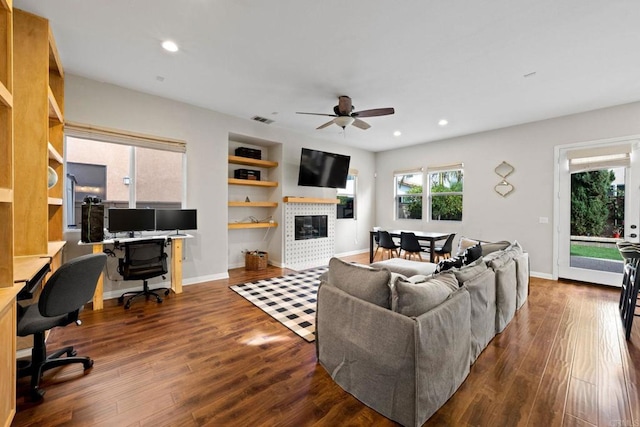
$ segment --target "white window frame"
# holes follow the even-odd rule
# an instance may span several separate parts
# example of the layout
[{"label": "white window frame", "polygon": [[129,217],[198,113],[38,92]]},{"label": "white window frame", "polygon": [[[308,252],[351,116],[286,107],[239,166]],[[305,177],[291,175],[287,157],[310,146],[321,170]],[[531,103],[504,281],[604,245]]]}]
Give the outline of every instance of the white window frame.
[{"label": "white window frame", "polygon": [[[338,220],[344,219],[357,220],[357,194],[358,172],[355,170],[349,170],[347,178],[347,184],[351,177],[352,182],[353,180],[353,191],[348,193],[347,189],[348,185],[344,188],[337,189],[337,196],[345,196],[353,198],[353,216],[349,218],[345,217],[340,217],[336,216]],[[340,204],[339,203],[336,207],[337,211]]]},{"label": "white window frame", "polygon": [[[425,175],[422,167],[411,169],[394,171],[393,185],[394,187],[394,220],[417,220],[421,221],[424,217],[424,198],[425,191],[424,181]],[[400,203],[400,197],[407,197],[407,194],[398,194],[398,178],[407,175],[420,175],[422,184],[422,193],[412,193],[411,197],[421,197],[421,209],[420,218],[406,218],[400,217],[399,207]]]},{"label": "white window frame", "polygon": [[[427,168],[428,215],[428,221],[449,221],[462,222],[464,215],[464,203],[461,209],[461,219],[433,219],[433,197],[453,196],[457,195],[461,196],[464,202],[464,166],[462,162],[454,164],[435,166],[431,166]],[[457,191],[447,192],[431,192],[432,175],[447,172],[456,172],[458,171],[462,172],[462,178],[463,190],[458,192]]]}]

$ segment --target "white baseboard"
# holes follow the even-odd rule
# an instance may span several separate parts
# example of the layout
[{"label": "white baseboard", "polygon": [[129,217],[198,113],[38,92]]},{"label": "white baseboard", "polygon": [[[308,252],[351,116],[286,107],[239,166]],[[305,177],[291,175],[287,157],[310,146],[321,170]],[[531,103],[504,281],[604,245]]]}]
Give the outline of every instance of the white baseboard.
[{"label": "white baseboard", "polygon": [[340,253],[333,256],[337,257],[343,257],[357,255],[365,253],[369,253],[369,249],[367,248],[365,249],[360,249],[352,251]]},{"label": "white baseboard", "polygon": [[[228,272],[216,274],[183,279],[183,286],[187,286],[206,282],[220,280],[229,278]],[[135,292],[141,290],[142,283],[134,282],[138,285],[133,287],[108,291],[103,293],[103,300],[118,298],[124,293],[129,292]],[[150,285],[150,288],[171,287],[171,281],[164,281]]]},{"label": "white baseboard", "polygon": [[538,272],[530,271],[530,276],[533,277],[545,279],[550,280],[555,280],[552,274]]}]

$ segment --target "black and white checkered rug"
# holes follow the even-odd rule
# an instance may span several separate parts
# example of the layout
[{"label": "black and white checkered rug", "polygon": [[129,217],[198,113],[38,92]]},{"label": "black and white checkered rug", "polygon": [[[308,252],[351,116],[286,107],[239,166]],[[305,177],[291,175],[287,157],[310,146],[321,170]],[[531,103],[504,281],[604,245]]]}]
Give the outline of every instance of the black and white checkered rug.
[{"label": "black and white checkered rug", "polygon": [[238,285],[230,286],[231,289],[277,320],[307,341],[312,343],[315,339],[315,318],[317,289],[320,283],[319,276],[326,271],[328,267],[319,267],[287,275]]}]

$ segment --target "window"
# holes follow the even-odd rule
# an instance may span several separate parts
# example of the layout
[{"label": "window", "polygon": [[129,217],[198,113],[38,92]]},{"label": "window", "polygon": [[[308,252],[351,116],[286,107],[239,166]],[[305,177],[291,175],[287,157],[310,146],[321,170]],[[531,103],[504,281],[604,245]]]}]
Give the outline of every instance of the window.
[{"label": "window", "polygon": [[337,197],[339,201],[337,208],[337,219],[356,219],[356,212],[355,208],[356,204],[356,183],[357,175],[351,173],[347,176],[346,187],[337,190]]},{"label": "window", "polygon": [[395,184],[396,213],[395,215],[396,219],[422,219],[423,180],[423,175],[420,169],[416,171],[402,172],[397,172],[394,174]]},{"label": "window", "polygon": [[117,138],[113,138],[113,132],[102,134],[94,129],[82,128],[67,129],[66,148],[65,214],[67,227],[71,229],[80,228],[82,204],[86,196],[96,196],[102,199],[106,213],[109,208],[182,208],[185,173],[183,168],[185,147],[183,143],[142,140],[140,135],[117,134]]},{"label": "window", "polygon": [[443,220],[462,221],[463,195],[463,173],[462,164],[431,168],[429,170],[430,220]]}]

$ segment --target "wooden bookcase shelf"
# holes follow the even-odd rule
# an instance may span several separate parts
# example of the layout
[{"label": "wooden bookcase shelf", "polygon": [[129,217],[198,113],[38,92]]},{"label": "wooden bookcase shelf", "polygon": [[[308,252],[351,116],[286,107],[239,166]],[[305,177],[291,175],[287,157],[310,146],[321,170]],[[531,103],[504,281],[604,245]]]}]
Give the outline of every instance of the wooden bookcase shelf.
[{"label": "wooden bookcase shelf", "polygon": [[49,197],[48,200],[48,205],[53,206],[62,206],[63,201],[61,198]]},{"label": "wooden bookcase shelf", "polygon": [[12,203],[13,199],[13,190],[9,188],[0,188],[0,203]]},{"label": "wooden bookcase shelf", "polygon": [[257,207],[274,208],[278,206],[278,202],[260,201],[255,202],[235,201],[229,201],[228,204],[229,207]]},{"label": "wooden bookcase shelf", "polygon": [[279,182],[270,181],[250,180],[246,179],[228,178],[228,185],[243,185],[247,186],[270,187],[277,187]]},{"label": "wooden bookcase shelf", "polygon": [[49,141],[48,146],[48,156],[49,160],[52,160],[60,164],[64,163],[63,162],[63,158],[53,146]]},{"label": "wooden bookcase shelf", "polygon": [[247,229],[264,228],[268,228],[277,227],[279,223],[273,222],[261,222],[257,223],[229,223],[228,225],[228,229]]},{"label": "wooden bookcase shelf", "polygon": [[6,87],[2,81],[0,81],[0,104],[10,108],[13,106],[13,97],[11,93]]},{"label": "wooden bookcase shelf", "polygon": [[235,164],[249,166],[265,168],[274,168],[278,166],[278,162],[258,159],[249,158],[231,155],[230,154],[227,161],[231,164]]},{"label": "wooden bookcase shelf", "polygon": [[49,120],[53,122],[62,123],[64,122],[63,115],[55,96],[50,87],[48,89]]}]

